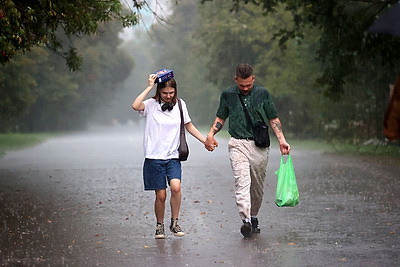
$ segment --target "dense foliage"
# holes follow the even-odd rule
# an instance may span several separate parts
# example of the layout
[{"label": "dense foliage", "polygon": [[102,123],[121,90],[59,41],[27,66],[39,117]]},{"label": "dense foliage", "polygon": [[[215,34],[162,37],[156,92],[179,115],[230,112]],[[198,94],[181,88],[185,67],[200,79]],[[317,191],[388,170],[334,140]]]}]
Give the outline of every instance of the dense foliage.
[{"label": "dense foliage", "polygon": [[100,106],[106,106],[112,99],[124,80],[129,74],[133,66],[133,60],[118,48],[122,41],[118,36],[121,28],[116,22],[99,25],[99,33],[89,38],[73,40],[73,44],[86,56],[80,72],[70,72],[58,56],[41,47],[32,48],[30,52],[23,55],[16,55],[12,61],[0,67],[0,132],[27,132],[72,130],[83,129]]},{"label": "dense foliage", "polygon": [[[65,58],[70,69],[77,70],[80,66],[82,61],[75,47],[70,45],[66,45],[61,36],[65,35],[69,38],[82,36],[95,33],[98,29],[98,23],[111,21],[117,19],[121,21],[123,26],[131,26],[137,24],[139,18],[136,12],[131,9],[127,12],[119,0],[88,0],[84,1],[76,0],[60,0],[56,1],[48,0],[0,0],[0,63],[4,64],[16,55],[28,51],[32,48],[39,45],[44,45],[54,52]],[[145,3],[145,1],[140,1],[132,0],[133,8],[140,9]]]},{"label": "dense foliage", "polygon": [[[121,27],[117,25],[101,24],[104,28],[91,38],[82,39],[60,34],[61,41],[76,49],[84,55],[82,72],[70,73],[54,54],[48,53],[46,49],[35,48],[24,56],[17,55],[0,69],[0,128],[4,131],[26,131],[76,129],[82,127],[96,114],[98,122],[115,119],[121,122],[138,119],[129,108],[133,98],[143,90],[147,82],[147,74],[163,67],[173,69],[178,83],[179,96],[186,100],[194,124],[209,126],[214,118],[221,91],[233,83],[234,68],[243,61],[253,65],[257,76],[256,83],[263,85],[271,92],[287,135],[309,138],[313,137],[346,138],[352,142],[359,143],[369,139],[382,137],[382,121],[388,98],[389,84],[393,82],[400,67],[399,37],[389,35],[368,33],[367,29],[392,1],[310,1],[270,1],[254,0],[210,1],[186,0],[169,7],[171,13],[167,23],[153,25],[141,34],[136,34],[134,39],[122,44],[117,35]],[[131,56],[139,63],[128,78],[132,65]],[[97,108],[111,105],[117,108],[100,112]]]},{"label": "dense foliage", "polygon": [[[353,82],[360,72],[365,71],[365,67],[370,68],[381,66],[393,77],[399,69],[400,48],[400,37],[384,34],[374,34],[368,33],[368,29],[376,19],[380,15],[389,7],[399,0],[373,0],[369,1],[361,0],[284,0],[232,0],[230,9],[240,13],[249,3],[262,7],[265,16],[269,16],[283,8],[292,15],[291,25],[283,24],[272,32],[274,39],[278,40],[281,47],[285,48],[288,41],[294,39],[300,41],[307,37],[309,28],[320,32],[319,47],[315,52],[317,60],[323,63],[323,71],[318,78],[318,85],[325,87],[325,95],[335,100],[339,100],[345,91],[346,82]],[[213,0],[202,0],[205,2]]]},{"label": "dense foliage", "polygon": [[388,85],[394,81],[399,64],[398,37],[387,35],[371,34],[366,31],[377,16],[384,11],[382,3],[374,8],[374,2],[364,3],[358,0],[346,5],[344,1],[327,1],[315,3],[311,1],[206,1],[200,7],[197,1],[186,1],[177,5],[170,19],[172,30],[161,27],[153,27],[152,47],[157,47],[153,53],[157,56],[156,64],[172,68],[176,71],[181,96],[186,97],[193,115],[195,123],[211,123],[221,90],[233,83],[234,68],[238,63],[247,62],[255,66],[257,77],[257,82],[267,87],[274,97],[277,108],[287,132],[302,137],[348,138],[352,142],[361,142],[371,138],[382,137],[382,120],[388,97]]}]

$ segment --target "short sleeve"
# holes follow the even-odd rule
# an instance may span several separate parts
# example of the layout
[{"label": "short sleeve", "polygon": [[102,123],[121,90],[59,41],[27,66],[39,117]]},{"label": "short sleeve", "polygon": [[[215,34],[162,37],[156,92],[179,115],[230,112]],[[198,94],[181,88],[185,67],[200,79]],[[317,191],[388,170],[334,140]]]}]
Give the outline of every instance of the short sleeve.
[{"label": "short sleeve", "polygon": [[228,118],[229,114],[229,110],[227,104],[226,97],[226,93],[225,91],[221,93],[219,106],[217,110],[216,116],[224,120]]},{"label": "short sleeve", "polygon": [[185,102],[183,99],[179,99],[181,100],[183,115],[184,119],[184,124],[186,124],[190,122],[191,122],[191,118],[190,118],[186,103]]}]

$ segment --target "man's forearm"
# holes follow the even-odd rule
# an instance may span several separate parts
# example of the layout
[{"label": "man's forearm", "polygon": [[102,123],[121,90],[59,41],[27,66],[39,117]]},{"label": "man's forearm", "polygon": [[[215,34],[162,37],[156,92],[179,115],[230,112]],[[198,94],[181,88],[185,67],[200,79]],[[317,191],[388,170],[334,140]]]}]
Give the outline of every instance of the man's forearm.
[{"label": "man's forearm", "polygon": [[270,120],[270,125],[276,136],[279,142],[286,142],[283,132],[281,123],[278,117],[274,119]]},{"label": "man's forearm", "polygon": [[217,117],[211,127],[209,133],[210,134],[213,136],[219,132],[222,128],[224,124],[224,120],[221,119]]}]

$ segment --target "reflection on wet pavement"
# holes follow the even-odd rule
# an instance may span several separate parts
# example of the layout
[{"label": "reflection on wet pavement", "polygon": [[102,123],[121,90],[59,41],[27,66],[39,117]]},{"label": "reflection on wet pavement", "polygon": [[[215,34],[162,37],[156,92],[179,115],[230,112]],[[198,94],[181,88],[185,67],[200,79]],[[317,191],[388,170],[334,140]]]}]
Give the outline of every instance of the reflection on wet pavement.
[{"label": "reflection on wet pavement", "polygon": [[[189,138],[191,154],[188,162],[183,163],[183,198],[180,221],[187,235],[179,239],[168,232],[165,240],[154,240],[155,221],[153,210],[154,192],[143,192],[142,173],[141,131],[132,130],[127,132],[88,133],[55,138],[37,147],[21,151],[10,152],[0,160],[0,250],[2,266],[356,266],[398,266],[400,211],[397,199],[400,194],[400,181],[398,177],[398,166],[381,164],[367,159],[332,155],[315,152],[297,151],[294,147],[292,155],[300,192],[300,203],[297,207],[279,208],[274,204],[276,180],[275,172],[279,164],[279,155],[276,146],[272,148],[267,176],[265,199],[259,215],[261,234],[244,240],[239,231],[240,221],[234,202],[233,180],[226,149],[226,141],[220,139],[220,147],[212,153],[206,152],[199,143]],[[170,211],[167,206],[166,221]]]}]

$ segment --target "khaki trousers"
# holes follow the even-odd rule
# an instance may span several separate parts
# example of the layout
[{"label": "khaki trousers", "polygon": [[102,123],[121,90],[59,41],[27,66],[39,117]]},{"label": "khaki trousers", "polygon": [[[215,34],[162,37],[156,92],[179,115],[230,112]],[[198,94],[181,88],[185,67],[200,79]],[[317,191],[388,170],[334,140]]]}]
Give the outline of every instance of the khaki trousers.
[{"label": "khaki trousers", "polygon": [[230,138],[228,145],[230,160],[234,176],[236,189],[235,194],[236,202],[241,219],[243,220],[252,216],[256,217],[257,216],[262,203],[264,192],[264,182],[266,175],[267,166],[268,162],[269,148],[260,148],[255,145],[253,140]]}]

